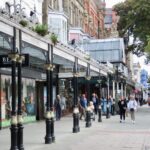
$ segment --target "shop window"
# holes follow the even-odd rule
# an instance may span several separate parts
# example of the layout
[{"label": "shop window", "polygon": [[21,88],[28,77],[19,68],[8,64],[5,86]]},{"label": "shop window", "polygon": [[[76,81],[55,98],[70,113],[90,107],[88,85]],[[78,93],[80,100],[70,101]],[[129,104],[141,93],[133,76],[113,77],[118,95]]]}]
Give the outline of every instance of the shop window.
[{"label": "shop window", "polygon": [[[2,127],[9,126],[10,124],[11,113],[12,105],[12,100],[11,83],[11,76],[3,75],[1,75],[1,87],[0,91],[1,99],[1,113]],[[23,117],[35,116],[35,80],[31,79],[23,78],[22,81],[22,107]],[[18,97],[16,97],[16,104],[18,104]],[[18,86],[17,88],[16,86],[16,94],[17,92]]]}]

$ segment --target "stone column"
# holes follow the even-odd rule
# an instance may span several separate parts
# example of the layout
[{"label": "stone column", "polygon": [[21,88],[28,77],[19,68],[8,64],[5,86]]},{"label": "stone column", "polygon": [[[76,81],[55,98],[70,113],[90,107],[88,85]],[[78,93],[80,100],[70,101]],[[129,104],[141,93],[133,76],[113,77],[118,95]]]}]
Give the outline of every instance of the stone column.
[{"label": "stone column", "polygon": [[58,0],[59,10],[59,12],[63,12],[63,5],[62,0]]},{"label": "stone column", "polygon": [[44,24],[48,24],[48,10],[49,0],[44,0],[42,4],[42,12],[43,16],[42,17],[42,23]]}]

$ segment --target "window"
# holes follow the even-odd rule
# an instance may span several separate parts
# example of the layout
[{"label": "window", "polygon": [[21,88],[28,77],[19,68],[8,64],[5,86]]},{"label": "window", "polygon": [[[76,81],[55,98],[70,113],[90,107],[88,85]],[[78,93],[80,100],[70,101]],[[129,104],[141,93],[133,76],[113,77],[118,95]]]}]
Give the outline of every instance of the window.
[{"label": "window", "polygon": [[[4,126],[8,126],[10,122],[11,113],[12,105],[11,106],[12,100],[11,83],[11,77],[6,75],[1,75],[1,90],[0,88],[1,96],[1,100],[2,122],[2,127]],[[32,79],[22,78],[22,109],[23,115],[24,117],[31,116],[35,116],[35,80]],[[16,96],[16,102],[18,102],[18,98]]]}]

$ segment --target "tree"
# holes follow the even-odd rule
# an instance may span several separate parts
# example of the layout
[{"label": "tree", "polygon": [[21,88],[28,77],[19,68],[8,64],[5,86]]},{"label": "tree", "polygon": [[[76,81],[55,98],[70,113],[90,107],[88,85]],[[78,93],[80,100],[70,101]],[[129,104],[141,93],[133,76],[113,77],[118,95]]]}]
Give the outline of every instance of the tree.
[{"label": "tree", "polygon": [[147,37],[150,37],[150,0],[126,0],[125,2],[119,3],[118,4],[114,6],[114,11],[116,11],[117,15],[120,16],[120,19],[118,23],[118,27],[119,35],[122,37],[126,37],[133,36],[134,42],[133,40],[133,44],[127,47],[126,52],[131,51],[138,56],[144,53],[146,49],[150,54],[150,38]]}]

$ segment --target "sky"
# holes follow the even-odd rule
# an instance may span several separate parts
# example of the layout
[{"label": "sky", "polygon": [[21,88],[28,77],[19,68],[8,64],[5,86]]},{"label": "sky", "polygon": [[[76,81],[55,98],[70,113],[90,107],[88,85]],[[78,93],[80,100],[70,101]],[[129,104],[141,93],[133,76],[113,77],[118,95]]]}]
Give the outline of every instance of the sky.
[{"label": "sky", "polygon": [[105,0],[106,2],[106,7],[109,8],[110,8],[114,5],[120,2],[123,2],[125,0]]}]

